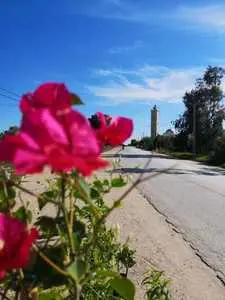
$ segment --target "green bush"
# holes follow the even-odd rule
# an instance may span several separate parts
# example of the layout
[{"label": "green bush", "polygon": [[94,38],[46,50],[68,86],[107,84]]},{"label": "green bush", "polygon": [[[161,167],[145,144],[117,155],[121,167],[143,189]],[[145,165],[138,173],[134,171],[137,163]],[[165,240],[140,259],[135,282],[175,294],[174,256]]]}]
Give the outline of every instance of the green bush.
[{"label": "green bush", "polygon": [[165,278],[164,272],[155,270],[156,269],[152,269],[145,273],[144,276],[145,276],[142,282],[142,284],[146,289],[147,300],[170,300],[171,298],[170,292],[169,289],[170,282],[169,280]]},{"label": "green bush", "polygon": [[149,137],[143,137],[138,143],[138,147],[145,150],[149,150],[150,151],[154,149],[154,139],[153,139]]}]

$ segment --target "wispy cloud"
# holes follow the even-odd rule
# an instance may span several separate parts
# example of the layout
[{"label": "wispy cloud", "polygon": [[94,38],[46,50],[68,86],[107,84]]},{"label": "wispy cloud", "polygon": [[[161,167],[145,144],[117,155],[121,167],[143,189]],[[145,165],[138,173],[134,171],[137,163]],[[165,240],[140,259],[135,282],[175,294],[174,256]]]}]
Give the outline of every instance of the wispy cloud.
[{"label": "wispy cloud", "polygon": [[115,104],[135,102],[139,101],[144,102],[158,101],[171,102],[180,102],[185,92],[193,87],[196,78],[201,74],[202,68],[176,69],[172,69],[162,66],[155,66],[147,65],[141,68],[130,70],[117,69],[109,70],[99,70],[98,72],[99,76],[104,76],[106,80],[103,85],[90,85],[87,87],[90,93],[94,94],[95,96],[102,97],[111,104]]},{"label": "wispy cloud", "polygon": [[132,2],[128,0],[120,1],[122,0],[99,0],[95,6],[92,6],[86,9],[85,13],[90,16],[108,19],[115,19],[123,21],[141,23],[139,24],[149,25],[156,24],[160,26],[171,26],[178,29],[197,29],[221,32],[225,32],[225,4],[216,2],[210,5],[209,4],[195,5],[197,4],[189,5],[170,6],[170,9],[162,7],[157,9],[152,9],[151,3],[146,1],[145,4],[142,2]]},{"label": "wispy cloud", "polygon": [[110,49],[109,48],[109,53],[112,54],[127,54],[127,53],[138,49],[142,47],[143,46],[143,42],[141,41],[136,41],[131,45],[118,47],[114,47]]},{"label": "wispy cloud", "polygon": [[135,22],[142,23],[150,23],[156,16],[156,11],[151,10],[151,5],[147,4],[143,6],[136,2],[132,2],[129,0],[96,0],[95,5],[88,5],[83,9],[82,13],[86,14],[92,17],[97,17],[107,19],[115,19],[125,21]]},{"label": "wispy cloud", "polygon": [[214,5],[192,6],[182,6],[178,8],[176,13],[175,16],[178,20],[186,22],[188,24],[192,25],[197,28],[213,29],[219,31],[225,31],[225,4],[212,4]]}]

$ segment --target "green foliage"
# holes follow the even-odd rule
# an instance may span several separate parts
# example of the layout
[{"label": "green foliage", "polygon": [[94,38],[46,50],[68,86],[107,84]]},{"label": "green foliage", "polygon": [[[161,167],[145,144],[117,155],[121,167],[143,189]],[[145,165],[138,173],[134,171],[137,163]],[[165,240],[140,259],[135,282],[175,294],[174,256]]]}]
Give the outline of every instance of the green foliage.
[{"label": "green foliage", "polygon": [[87,270],[86,264],[83,260],[79,259],[76,259],[73,263],[68,266],[67,269],[68,273],[78,282],[80,282],[84,277],[86,273],[86,268]]},{"label": "green foliage", "polygon": [[38,198],[39,209],[42,210],[46,204],[53,200],[54,202],[55,200],[56,199],[58,195],[58,191],[56,189],[54,190],[49,190],[40,194]]},{"label": "green foliage", "polygon": [[208,158],[211,163],[220,165],[224,163],[225,161],[225,134],[224,134],[219,137],[216,138],[215,143],[213,149],[209,152],[209,156]]},{"label": "green foliage", "polygon": [[159,135],[155,138],[154,143],[154,149],[165,149],[171,151],[173,151],[175,148],[175,141],[176,137],[172,136],[169,136]]},{"label": "green foliage", "polygon": [[122,187],[126,185],[127,184],[123,177],[120,175],[119,177],[115,178],[114,177],[111,181],[111,186],[114,187]]},{"label": "green foliage", "polygon": [[2,170],[0,170],[0,212],[8,212],[15,206],[16,202],[15,203],[16,192],[11,182],[11,179],[13,179],[13,173],[9,173],[4,169]]},{"label": "green foliage", "polygon": [[164,277],[164,272],[152,269],[143,275],[145,276],[142,282],[142,285],[145,286],[146,290],[147,299],[150,300],[170,300],[171,296],[169,290],[170,281]]},{"label": "green foliage", "polygon": [[[185,141],[185,149],[181,150],[189,150],[192,145],[192,141],[190,137],[193,133],[193,124],[194,120],[196,125],[196,140],[197,152],[200,153],[209,152],[214,147],[215,141],[218,137],[222,135],[223,131],[222,123],[225,116],[222,102],[223,98],[223,92],[221,86],[223,77],[225,73],[225,69],[218,67],[213,67],[209,66],[201,78],[196,81],[195,88],[190,91],[185,93],[183,100],[186,109],[181,117],[175,121],[175,127],[179,134]],[[193,121],[194,110],[195,106],[195,118]]]},{"label": "green foliage", "polygon": [[128,270],[134,266],[136,264],[135,259],[135,250],[130,249],[127,244],[124,244],[119,250],[117,256],[118,261],[124,266],[126,271],[125,273],[126,277],[128,274]]},{"label": "green foliage", "polygon": [[132,139],[130,143],[130,146],[132,146],[136,147],[138,143],[139,142],[135,139]]},{"label": "green foliage", "polygon": [[20,220],[25,223],[30,224],[32,221],[32,214],[31,210],[30,210],[26,207],[24,206],[22,206],[18,208],[13,214],[14,217]]},{"label": "green foliage", "polygon": [[137,143],[137,147],[138,147],[145,150],[150,150],[150,151],[154,149],[154,139],[150,137],[144,137]]},{"label": "green foliage", "polygon": [[[129,270],[135,265],[135,251],[129,248],[128,243],[123,244],[118,239],[118,233],[116,229],[108,228],[105,222],[108,214],[120,204],[121,200],[115,201],[112,206],[107,205],[104,199],[105,194],[115,188],[125,187],[127,181],[120,175],[115,175],[102,179],[95,177],[93,181],[86,181],[76,172],[55,176],[54,181],[50,181],[47,189],[38,196],[12,180],[12,174],[6,174],[2,172],[0,179],[0,211],[5,211],[25,223],[32,223],[32,212],[29,208],[29,202],[22,200],[23,194],[20,195],[22,205],[15,207],[15,198],[17,193],[14,183],[20,193],[28,193],[29,197],[36,197],[39,205],[39,210],[42,214],[33,222],[40,233],[40,237],[28,267],[23,269],[22,273],[18,271],[8,272],[7,279],[3,285],[7,283],[7,289],[21,294],[25,287],[27,294],[34,290],[36,294],[35,299],[50,300],[61,300],[78,299],[91,300],[95,299],[102,300],[110,299],[131,300],[135,298],[135,286],[128,277]],[[43,213],[43,208],[48,204],[53,205],[54,209],[51,216]]]},{"label": "green foliage", "polygon": [[118,295],[122,297],[122,299],[127,300],[134,300],[135,292],[135,287],[133,283],[127,278],[120,277],[116,277],[110,282],[110,286],[115,290]]},{"label": "green foliage", "polygon": [[44,215],[44,216],[39,217],[35,224],[39,229],[41,233],[42,238],[46,238],[51,237],[58,234],[57,227],[57,221],[59,221],[58,219],[47,216]]}]

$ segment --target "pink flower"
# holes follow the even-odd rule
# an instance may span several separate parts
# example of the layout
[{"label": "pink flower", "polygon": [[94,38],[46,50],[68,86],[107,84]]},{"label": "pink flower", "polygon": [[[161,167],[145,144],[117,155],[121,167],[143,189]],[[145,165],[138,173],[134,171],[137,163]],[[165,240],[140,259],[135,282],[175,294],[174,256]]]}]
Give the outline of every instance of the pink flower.
[{"label": "pink flower", "polygon": [[133,124],[132,120],[127,118],[122,117],[118,117],[114,120],[112,122],[110,118],[110,123],[111,124],[107,125],[107,120],[103,114],[99,112],[98,111],[97,115],[100,122],[100,126],[101,127],[96,130],[97,137],[103,147],[106,143],[107,144],[114,146],[123,144],[131,135],[133,130]]},{"label": "pink flower", "polygon": [[34,109],[47,108],[51,109],[54,112],[59,114],[66,109],[70,108],[72,103],[72,95],[68,90],[64,84],[58,83],[46,83],[41,85],[36,89],[34,93],[28,93],[22,96],[22,98],[20,102],[20,109],[22,113],[27,113]]},{"label": "pink flower", "polygon": [[45,165],[49,165],[54,171],[61,172],[65,172],[76,169],[85,176],[90,176],[94,170],[101,168],[106,167],[108,163],[100,158],[100,148],[95,134],[88,121],[83,115],[76,111],[71,110],[67,110],[57,118],[51,110],[47,108],[39,108],[41,109],[30,110],[30,112],[24,115],[20,131],[18,135],[12,136],[6,136],[4,140],[0,143],[0,161],[8,161],[12,163],[16,170],[17,174],[24,174],[41,172]]},{"label": "pink flower", "polygon": [[23,268],[29,263],[30,251],[33,242],[38,238],[38,234],[37,229],[33,228],[29,231],[26,225],[20,221],[4,214],[0,214],[0,280],[4,277],[6,271],[14,269]]}]

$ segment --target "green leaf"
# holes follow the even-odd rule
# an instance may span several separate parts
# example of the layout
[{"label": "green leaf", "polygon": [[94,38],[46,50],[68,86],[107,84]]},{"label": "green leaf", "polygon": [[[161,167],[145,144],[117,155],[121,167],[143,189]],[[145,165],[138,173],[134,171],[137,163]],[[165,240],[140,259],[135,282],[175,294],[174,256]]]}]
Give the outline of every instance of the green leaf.
[{"label": "green leaf", "polygon": [[57,196],[58,192],[57,190],[50,190],[45,192],[44,192],[39,195],[38,200],[39,207],[40,211],[50,200],[55,200]]},{"label": "green leaf", "polygon": [[8,210],[8,199],[6,198],[4,190],[0,190],[0,211],[3,212],[7,212]]},{"label": "green leaf", "polygon": [[79,180],[80,186],[82,189],[86,194],[86,195],[90,195],[90,187],[88,183],[87,183],[83,177],[79,177],[78,182]]},{"label": "green leaf", "polygon": [[101,181],[97,179],[97,180],[94,181],[93,184],[96,189],[101,193],[105,190],[104,189],[103,185]]},{"label": "green leaf", "polygon": [[114,278],[110,283],[111,286],[123,299],[128,300],[134,300],[135,292],[135,287],[133,283],[127,278],[121,277],[117,277],[119,278]]},{"label": "green leaf", "polygon": [[126,185],[127,184],[125,180],[124,180],[122,176],[121,176],[117,178],[113,178],[111,181],[112,188],[113,187],[122,187]]},{"label": "green leaf", "polygon": [[82,279],[86,272],[86,266],[85,262],[79,259],[77,259],[77,260],[70,265],[69,265],[67,269],[68,273],[72,275],[75,280],[79,282],[80,280],[81,279]]},{"label": "green leaf", "polygon": [[85,236],[86,232],[85,224],[83,222],[76,220],[73,224],[73,232],[75,232],[78,236],[78,237],[82,239]]},{"label": "green leaf", "polygon": [[63,299],[59,294],[57,291],[51,291],[53,290],[45,292],[44,292],[38,295],[38,300],[59,300]]},{"label": "green leaf", "polygon": [[108,271],[102,270],[103,271],[99,271],[98,274],[99,275],[103,277],[110,278],[115,278],[120,277],[120,274],[116,272],[112,271]]},{"label": "green leaf", "polygon": [[101,197],[101,196],[98,190],[94,188],[91,188],[90,193],[90,197],[93,199],[97,199]]},{"label": "green leaf", "polygon": [[104,179],[103,184],[109,186],[110,184],[109,180],[108,179]]},{"label": "green leaf", "polygon": [[84,103],[77,94],[73,93],[71,93],[72,99],[72,105],[80,105],[84,104]]},{"label": "green leaf", "polygon": [[36,226],[40,226],[40,230],[45,234],[47,234],[47,235],[51,233],[52,235],[56,235],[58,233],[56,225],[58,223],[59,225],[59,222],[54,218],[46,216],[42,216],[38,218],[38,219],[35,223]]},{"label": "green leaf", "polygon": [[85,224],[83,222],[79,221],[75,221],[73,224],[73,237],[75,245],[76,250],[77,249],[80,247],[81,240],[85,237],[86,233],[86,231]]},{"label": "green leaf", "polygon": [[16,194],[15,190],[8,184],[7,180],[3,180],[1,181],[0,182],[0,211],[2,212],[6,212],[10,209],[12,209],[15,204],[15,200]]},{"label": "green leaf", "polygon": [[13,215],[15,218],[20,220],[25,223],[31,223],[32,221],[32,212],[24,207],[25,206],[22,206],[18,208],[13,214]]},{"label": "green leaf", "polygon": [[90,196],[90,187],[88,183],[86,182],[84,178],[76,174],[74,174],[73,177],[75,178],[76,182],[76,187],[74,187],[73,193],[74,197],[75,197],[82,200],[82,199],[89,198]]}]

